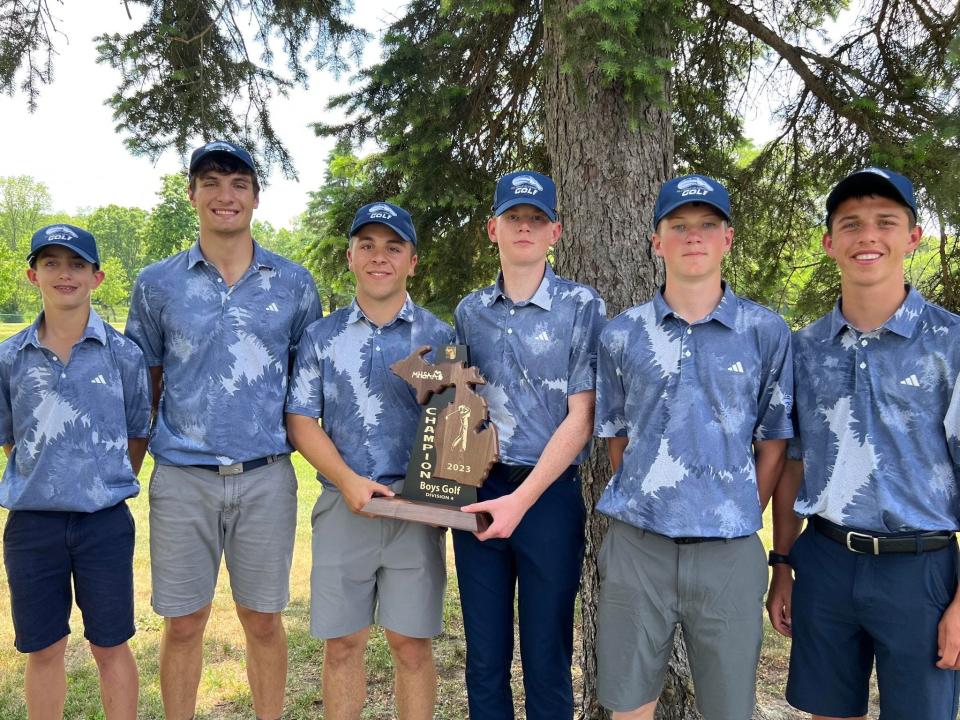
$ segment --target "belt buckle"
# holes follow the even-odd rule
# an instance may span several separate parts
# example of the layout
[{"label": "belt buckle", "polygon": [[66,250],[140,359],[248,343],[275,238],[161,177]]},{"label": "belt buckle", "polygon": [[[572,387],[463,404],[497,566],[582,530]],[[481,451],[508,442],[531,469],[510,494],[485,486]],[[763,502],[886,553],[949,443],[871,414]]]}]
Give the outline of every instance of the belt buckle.
[{"label": "belt buckle", "polygon": [[235,463],[230,465],[222,465],[218,466],[218,472],[220,476],[229,476],[243,474],[243,463]]},{"label": "belt buckle", "polygon": [[846,548],[852,552],[860,554],[872,554],[858,550],[852,546],[852,539],[855,537],[868,539],[872,541],[873,549],[872,555],[879,555],[879,538],[873,536],[868,534],[852,531],[848,531],[846,535]]}]

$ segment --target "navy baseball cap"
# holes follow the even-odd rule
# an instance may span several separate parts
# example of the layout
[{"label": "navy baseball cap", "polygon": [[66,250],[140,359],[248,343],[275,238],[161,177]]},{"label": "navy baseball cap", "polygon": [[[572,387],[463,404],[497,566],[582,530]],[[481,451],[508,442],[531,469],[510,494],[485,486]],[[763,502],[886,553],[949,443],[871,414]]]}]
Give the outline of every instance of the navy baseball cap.
[{"label": "navy baseball cap", "polygon": [[371,223],[379,223],[387,226],[396,232],[400,237],[416,246],[416,235],[410,213],[398,206],[384,201],[379,201],[362,206],[357,211],[347,237],[353,237],[360,228]]},{"label": "navy baseball cap", "polygon": [[716,209],[726,218],[728,222],[732,222],[729,194],[725,187],[715,179],[702,175],[692,174],[675,178],[663,184],[658,195],[654,210],[654,228],[658,227],[661,220],[682,205],[695,202],[708,204]]},{"label": "navy baseball cap", "polygon": [[96,241],[93,235],[87,231],[75,226],[67,224],[57,224],[42,227],[32,235],[30,251],[27,257],[28,263],[32,262],[36,255],[45,247],[52,245],[60,245],[72,250],[85,260],[99,267],[100,261]]},{"label": "navy baseball cap", "polygon": [[244,149],[236,144],[221,140],[214,140],[194,150],[191,156],[189,167],[189,171],[191,176],[199,163],[211,154],[219,154],[231,156],[247,167],[256,175],[256,168],[250,154]]},{"label": "navy baseball cap", "polygon": [[842,179],[831,191],[826,200],[826,224],[829,229],[831,215],[844,200],[856,196],[864,196],[881,193],[889,196],[892,189],[894,197],[900,199],[913,213],[914,221],[917,216],[917,211],[912,182],[904,176],[889,169],[876,167],[869,167],[857,171]]},{"label": "navy baseball cap", "polygon": [[556,204],[556,186],[551,178],[543,174],[528,170],[522,170],[507,174],[499,180],[496,187],[492,209],[493,214],[496,218],[510,208],[522,204],[532,205],[543,211],[554,223],[557,219]]}]

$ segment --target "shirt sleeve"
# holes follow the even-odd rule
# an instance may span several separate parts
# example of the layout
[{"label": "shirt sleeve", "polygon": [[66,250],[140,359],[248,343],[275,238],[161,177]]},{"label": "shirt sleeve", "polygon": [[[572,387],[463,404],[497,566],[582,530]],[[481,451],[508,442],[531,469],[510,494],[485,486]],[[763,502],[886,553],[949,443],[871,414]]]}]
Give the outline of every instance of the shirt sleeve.
[{"label": "shirt sleeve", "polygon": [[12,412],[12,402],[10,382],[10,365],[6,362],[0,362],[0,445],[12,445],[14,442],[14,432]]},{"label": "shirt sleeve", "polygon": [[322,418],[324,409],[323,386],[323,366],[315,340],[309,327],[299,344],[287,393],[285,408],[286,412],[316,418]]},{"label": "shirt sleeve", "polygon": [[568,376],[568,396],[581,392],[594,390],[596,386],[597,360],[597,351],[600,335],[606,323],[606,310],[604,301],[598,296],[593,295],[590,300],[579,306],[572,335],[572,343]]},{"label": "shirt sleeve", "polygon": [[766,350],[763,365],[763,375],[761,391],[758,403],[757,423],[754,429],[754,440],[787,439],[794,435],[791,417],[793,402],[793,365],[791,345],[791,333],[781,319],[776,326],[778,331],[773,340],[776,344]]},{"label": "shirt sleeve", "polygon": [[612,352],[606,340],[608,335],[604,334],[600,336],[597,364],[596,399],[594,436],[599,437],[627,437],[625,413],[625,393],[619,355]]},{"label": "shirt sleeve", "polygon": [[321,307],[318,292],[315,281],[312,276],[304,269],[302,273],[304,279],[300,305],[295,315],[292,326],[290,343],[291,353],[295,353],[302,336],[307,327],[321,317]]},{"label": "shirt sleeve", "polygon": [[128,438],[148,438],[151,410],[151,386],[150,377],[146,362],[142,353],[137,347],[132,347],[126,359],[120,366]]},{"label": "shirt sleeve", "polygon": [[164,334],[159,319],[160,309],[157,305],[157,300],[146,283],[141,272],[136,281],[132,293],[129,312],[125,328],[125,335],[135,342],[141,350],[148,366],[154,367],[163,365]]}]

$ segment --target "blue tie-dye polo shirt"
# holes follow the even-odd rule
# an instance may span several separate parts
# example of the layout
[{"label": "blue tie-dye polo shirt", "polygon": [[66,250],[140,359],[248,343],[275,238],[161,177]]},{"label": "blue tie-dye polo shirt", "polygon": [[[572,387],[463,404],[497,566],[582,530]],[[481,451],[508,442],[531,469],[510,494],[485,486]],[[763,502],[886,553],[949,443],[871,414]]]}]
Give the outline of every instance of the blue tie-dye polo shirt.
[{"label": "blue tie-dye polo shirt", "polygon": [[[413,387],[390,370],[390,365],[405,358],[425,344],[435,349],[454,343],[453,329],[426,310],[414,304],[408,296],[401,310],[391,322],[379,327],[365,317],[357,301],[310,325],[301,342],[286,403],[286,412],[322,419],[323,428],[353,472],[389,486],[405,477],[421,411]],[[332,483],[318,473],[317,477],[325,488],[335,489]],[[434,353],[425,356],[432,362]]]},{"label": "blue tie-dye polo shirt", "polygon": [[163,366],[163,390],[149,449],[159,463],[175,465],[227,465],[291,451],[283,421],[283,409],[293,352],[305,328],[319,316],[319,300],[314,280],[304,268],[255,244],[251,267],[229,288],[214,265],[205,260],[198,243],[187,250],[145,268],[136,280],[125,332],[142,348],[149,367]]},{"label": "blue tie-dye polo shirt", "polygon": [[[460,302],[455,312],[458,341],[469,346],[471,360],[487,382],[477,388],[488,404],[490,418],[497,427],[501,463],[532,466],[537,463],[545,446],[567,414],[569,395],[595,389],[597,343],[606,319],[606,305],[593,288],[556,276],[550,266],[546,264],[544,276],[537,290],[529,300],[515,303],[504,294],[501,278],[493,285],[470,294]],[[586,447],[574,461],[578,464],[584,460],[588,451]]]},{"label": "blue tie-dye polo shirt", "polygon": [[791,457],[802,458],[805,472],[794,510],[802,516],[818,514],[837,524],[877,532],[960,529],[960,382],[960,317],[928,302],[912,287],[896,313],[876,331],[860,332],[845,320],[839,302],[829,314],[794,334],[797,437],[791,444]]},{"label": "blue tie-dye polo shirt", "polygon": [[14,445],[0,484],[0,505],[12,510],[93,512],[110,507],[140,491],[128,457],[128,438],[147,438],[150,416],[149,376],[140,348],[108,325],[91,309],[84,335],[73,347],[66,366],[54,352],[41,345],[37,335],[43,313],[33,324],[0,344],[0,445]]},{"label": "blue tie-dye polo shirt", "polygon": [[739,537],[753,533],[762,526],[752,441],[788,438],[793,434],[790,418],[793,388],[789,330],[780,316],[751,301],[739,298],[725,285],[721,301],[707,317],[691,325],[673,313],[659,290],[652,301],[629,309],[611,321],[602,334],[599,355],[595,434],[599,437],[628,437],[623,460],[600,499],[597,510],[634,526],[670,537]]}]

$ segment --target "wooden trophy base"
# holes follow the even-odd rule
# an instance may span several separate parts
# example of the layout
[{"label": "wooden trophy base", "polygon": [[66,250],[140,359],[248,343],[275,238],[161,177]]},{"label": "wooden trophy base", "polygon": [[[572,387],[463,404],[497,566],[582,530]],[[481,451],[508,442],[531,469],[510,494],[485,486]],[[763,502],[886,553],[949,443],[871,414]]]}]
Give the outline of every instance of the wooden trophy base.
[{"label": "wooden trophy base", "polygon": [[473,532],[482,532],[490,526],[492,519],[488,513],[463,512],[457,507],[412,501],[397,497],[377,497],[372,498],[362,509],[363,512],[378,516],[412,521],[442,527],[446,527]]}]

